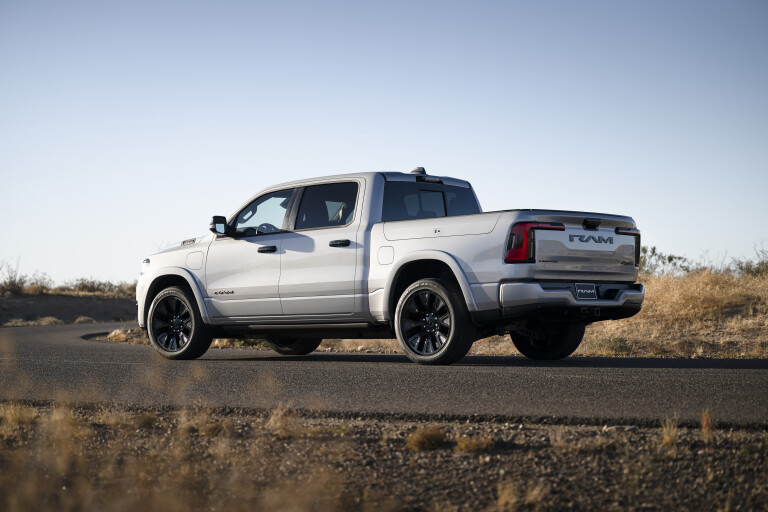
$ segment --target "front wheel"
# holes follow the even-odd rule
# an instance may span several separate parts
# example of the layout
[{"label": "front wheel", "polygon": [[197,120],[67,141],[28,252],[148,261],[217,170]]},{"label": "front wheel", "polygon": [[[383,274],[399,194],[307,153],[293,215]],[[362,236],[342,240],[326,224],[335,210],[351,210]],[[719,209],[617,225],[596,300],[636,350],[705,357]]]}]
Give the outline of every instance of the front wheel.
[{"label": "front wheel", "polygon": [[523,331],[511,332],[510,336],[515,346],[524,356],[536,360],[553,360],[562,359],[570,355],[578,348],[585,334],[585,324],[580,322],[571,323],[554,323],[533,325]]},{"label": "front wheel", "polygon": [[316,350],[323,340],[319,338],[313,339],[288,339],[282,338],[280,339],[268,339],[266,340],[271,349],[282,355],[306,355]]},{"label": "front wheel", "polygon": [[469,351],[475,339],[475,330],[462,295],[457,286],[438,279],[423,279],[412,284],[403,292],[398,301],[395,313],[395,330],[400,347],[409,359],[420,364],[450,364],[459,360]]},{"label": "front wheel", "polygon": [[178,287],[169,287],[160,292],[153,300],[150,306],[147,323],[149,339],[156,350],[165,357],[171,359],[194,359],[203,355],[211,345],[212,335],[205,325],[197,308],[196,302],[188,291]]}]

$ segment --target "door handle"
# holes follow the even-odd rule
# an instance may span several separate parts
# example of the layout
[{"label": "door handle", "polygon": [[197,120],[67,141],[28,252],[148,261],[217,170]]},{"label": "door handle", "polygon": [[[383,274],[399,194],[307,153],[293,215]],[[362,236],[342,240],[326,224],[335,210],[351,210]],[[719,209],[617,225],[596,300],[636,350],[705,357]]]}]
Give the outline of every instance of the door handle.
[{"label": "door handle", "polygon": [[276,246],[262,246],[258,248],[258,252],[261,253],[273,253],[277,250]]},{"label": "door handle", "polygon": [[329,242],[329,246],[332,247],[346,247],[350,245],[350,240],[346,239],[342,239],[344,240],[333,240]]}]

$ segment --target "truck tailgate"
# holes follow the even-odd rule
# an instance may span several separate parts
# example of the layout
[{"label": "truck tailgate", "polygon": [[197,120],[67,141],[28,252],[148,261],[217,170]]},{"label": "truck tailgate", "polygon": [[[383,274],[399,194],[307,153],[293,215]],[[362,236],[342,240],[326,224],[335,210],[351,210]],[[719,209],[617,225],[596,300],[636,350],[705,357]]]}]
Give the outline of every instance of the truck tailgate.
[{"label": "truck tailgate", "polygon": [[564,230],[537,229],[535,233],[535,279],[559,280],[614,281],[635,282],[637,271],[640,239],[631,218],[588,213],[536,212],[536,221],[544,223],[555,223],[564,225]]}]

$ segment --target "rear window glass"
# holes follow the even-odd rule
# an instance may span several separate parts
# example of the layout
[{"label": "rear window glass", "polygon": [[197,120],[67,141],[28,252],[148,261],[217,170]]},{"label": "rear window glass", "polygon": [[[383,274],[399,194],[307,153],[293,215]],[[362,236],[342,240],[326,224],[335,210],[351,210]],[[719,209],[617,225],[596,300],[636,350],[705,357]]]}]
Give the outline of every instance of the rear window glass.
[{"label": "rear window glass", "polygon": [[385,183],[382,221],[392,221],[431,218],[480,213],[480,208],[471,189],[447,185],[416,182],[401,182],[394,181]]}]

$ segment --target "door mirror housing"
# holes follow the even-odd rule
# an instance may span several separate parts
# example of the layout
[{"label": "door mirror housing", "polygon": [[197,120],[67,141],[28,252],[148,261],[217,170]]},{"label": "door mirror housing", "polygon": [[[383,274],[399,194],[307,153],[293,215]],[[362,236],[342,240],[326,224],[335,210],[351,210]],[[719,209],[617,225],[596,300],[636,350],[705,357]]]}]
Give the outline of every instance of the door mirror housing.
[{"label": "door mirror housing", "polygon": [[210,226],[210,231],[217,234],[221,235],[230,236],[230,237],[234,235],[234,230],[227,223],[226,217],[222,216],[213,216]]}]

